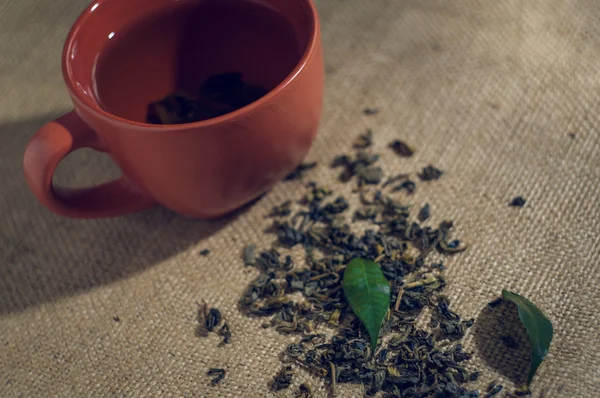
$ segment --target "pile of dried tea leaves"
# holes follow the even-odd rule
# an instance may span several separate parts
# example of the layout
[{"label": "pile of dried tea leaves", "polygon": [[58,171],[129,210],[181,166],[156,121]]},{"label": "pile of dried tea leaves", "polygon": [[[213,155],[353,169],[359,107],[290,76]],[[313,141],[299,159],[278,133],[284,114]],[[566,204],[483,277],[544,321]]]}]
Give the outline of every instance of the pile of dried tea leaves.
[{"label": "pile of dried tea leaves", "polygon": [[[371,152],[372,135],[370,131],[360,136],[353,146],[356,150],[355,156],[342,155],[335,158],[331,167],[342,168],[339,180],[345,182],[356,181],[360,205],[352,210],[348,200],[315,182],[308,182],[305,196],[296,203],[289,201],[275,207],[269,215],[274,219],[269,232],[276,234],[277,240],[273,247],[255,255],[255,247],[251,245],[244,252],[244,263],[260,269],[260,275],[252,282],[241,301],[244,309],[250,316],[269,317],[263,327],[273,327],[281,333],[294,333],[298,335],[298,343],[290,344],[285,351],[286,359],[328,381],[333,389],[340,383],[356,383],[364,385],[367,393],[372,394],[382,391],[389,397],[478,397],[480,392],[468,389],[468,382],[476,379],[479,373],[468,371],[464,364],[470,357],[459,342],[467,329],[473,325],[473,320],[464,320],[450,308],[450,301],[444,294],[443,263],[427,261],[431,254],[451,255],[467,249],[460,241],[451,239],[452,221],[442,221],[436,229],[419,223],[429,219],[431,210],[428,205],[411,215],[410,208],[390,196],[399,190],[414,191],[415,184],[405,174],[393,177],[383,184],[383,170],[378,166],[379,156]],[[356,256],[377,262],[391,285],[390,307],[381,329],[378,347],[371,347],[367,332],[346,301],[341,284],[346,265]],[[292,385],[293,370],[288,364],[273,379],[273,391]],[[291,255],[282,255],[279,251],[301,245],[305,254],[305,264],[294,264]],[[428,181],[440,178],[443,172],[429,165],[419,174],[420,179]],[[417,319],[421,316],[430,316],[428,330],[417,327]],[[354,231],[359,223],[364,227],[360,233]]]}]

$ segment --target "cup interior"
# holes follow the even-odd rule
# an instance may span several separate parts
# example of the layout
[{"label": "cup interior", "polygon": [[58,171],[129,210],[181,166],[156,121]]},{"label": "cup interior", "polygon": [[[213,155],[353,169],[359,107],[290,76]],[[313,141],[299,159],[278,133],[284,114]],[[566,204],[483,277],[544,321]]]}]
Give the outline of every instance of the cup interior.
[{"label": "cup interior", "polygon": [[148,104],[179,90],[195,96],[203,82],[215,75],[226,73],[241,73],[244,82],[271,90],[288,82],[301,66],[315,36],[315,18],[310,0],[283,1],[279,0],[101,0],[89,7],[73,28],[65,46],[63,66],[67,83],[76,96],[85,103],[101,111],[131,122],[143,123],[147,121]]}]

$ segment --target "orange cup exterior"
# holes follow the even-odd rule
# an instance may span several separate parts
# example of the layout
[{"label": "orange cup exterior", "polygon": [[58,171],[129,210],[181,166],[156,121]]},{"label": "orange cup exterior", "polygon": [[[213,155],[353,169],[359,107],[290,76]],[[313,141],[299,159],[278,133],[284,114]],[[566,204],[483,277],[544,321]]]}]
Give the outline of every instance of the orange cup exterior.
[{"label": "orange cup exterior", "polygon": [[[249,105],[231,113],[205,121],[174,125],[154,125],[117,116],[102,107],[96,95],[94,69],[111,33],[124,31],[138,21],[168,12],[184,3],[176,0],[100,0],[90,5],[75,22],[66,40],[63,52],[63,75],[74,106],[72,111],[45,125],[33,136],[26,149],[24,157],[24,174],[32,192],[45,207],[62,216],[81,218],[111,217],[139,211],[159,204],[188,217],[211,219],[222,216],[244,205],[269,190],[304,159],[317,133],[322,110],[324,83],[323,57],[317,12],[311,0],[260,0],[264,5],[274,9],[289,22],[302,46],[300,60],[286,78],[265,96]],[[66,155],[80,148],[90,148],[108,153],[122,171],[122,177],[104,184],[83,188],[62,187],[52,183],[55,168]],[[147,87],[141,86],[126,94],[131,104],[138,104],[148,98]],[[150,68],[167,68],[172,61],[165,55],[158,54]],[[118,91],[123,82],[115,80],[109,89]]]}]

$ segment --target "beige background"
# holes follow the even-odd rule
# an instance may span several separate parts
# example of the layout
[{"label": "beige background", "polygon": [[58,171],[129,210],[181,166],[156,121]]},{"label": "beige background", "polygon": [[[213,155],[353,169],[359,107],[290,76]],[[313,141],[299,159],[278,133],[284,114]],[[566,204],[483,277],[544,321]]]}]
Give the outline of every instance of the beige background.
[{"label": "beige background", "polygon": [[[596,0],[565,1],[561,0],[319,0],[327,71],[326,102],[320,135],[308,159],[324,162],[349,146],[349,140],[368,126],[376,132],[376,147],[385,152],[387,172],[414,172],[431,161],[447,172],[438,183],[420,184],[412,200],[416,205],[428,200],[437,219],[454,218],[459,236],[472,244],[469,251],[448,261],[448,293],[464,317],[478,317],[485,304],[505,287],[524,294],[540,306],[554,322],[556,333],[550,353],[533,384],[534,397],[597,397],[600,390],[600,279],[599,140],[600,74],[600,3]],[[36,203],[22,178],[21,161],[25,144],[38,127],[71,107],[60,73],[60,51],[69,26],[87,2],[83,0],[1,0],[0,13],[0,397],[125,396],[266,397],[267,384],[280,365],[277,355],[291,339],[260,327],[261,321],[241,316],[235,304],[257,271],[244,269],[238,254],[249,241],[266,248],[273,238],[259,233],[269,222],[263,218],[273,204],[300,195],[301,183],[279,184],[271,193],[239,216],[213,223],[187,220],[161,209],[109,220],[81,221],[56,217]],[[117,172],[107,158],[84,150],[63,162],[57,179],[64,184],[79,185],[105,180]],[[204,299],[222,309],[233,329],[233,345],[217,348],[218,336],[201,339],[194,336],[196,302]],[[397,160],[383,149],[392,138],[403,138],[418,148],[414,159]],[[220,387],[210,387],[205,373],[208,366],[225,366],[229,373]],[[478,357],[483,385],[493,379],[506,380]],[[507,201],[522,193],[529,201],[524,209],[508,208]],[[323,167],[311,174],[322,181],[333,181],[336,173]],[[364,106],[380,106],[381,114],[367,119],[360,112]],[[339,396],[361,396],[361,388],[341,387]],[[471,330],[466,347],[478,353],[477,338]],[[321,398],[327,392],[318,381],[311,381]],[[197,255],[203,247],[213,250],[208,258]],[[291,390],[278,395],[291,396]]]}]

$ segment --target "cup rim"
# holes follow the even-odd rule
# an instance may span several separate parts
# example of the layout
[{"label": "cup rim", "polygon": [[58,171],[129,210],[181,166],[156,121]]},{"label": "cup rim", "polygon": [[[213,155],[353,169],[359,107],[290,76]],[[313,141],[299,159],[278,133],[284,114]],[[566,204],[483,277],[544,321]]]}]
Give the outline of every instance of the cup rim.
[{"label": "cup rim", "polygon": [[315,50],[319,39],[320,29],[320,24],[317,10],[313,0],[302,0],[310,14],[312,24],[309,41],[303,54],[294,68],[283,81],[261,98],[239,109],[221,116],[201,121],[181,124],[170,124],[166,125],[145,123],[131,120],[115,115],[103,109],[98,102],[85,95],[75,82],[70,65],[70,54],[76,39],[86,20],[92,12],[99,4],[110,0],[96,0],[85,8],[73,25],[69,32],[63,47],[62,60],[62,69],[65,82],[69,91],[77,104],[95,113],[108,120],[144,130],[159,130],[180,131],[209,126],[233,120],[253,112],[278,95],[284,88],[290,84],[305,67]]}]

